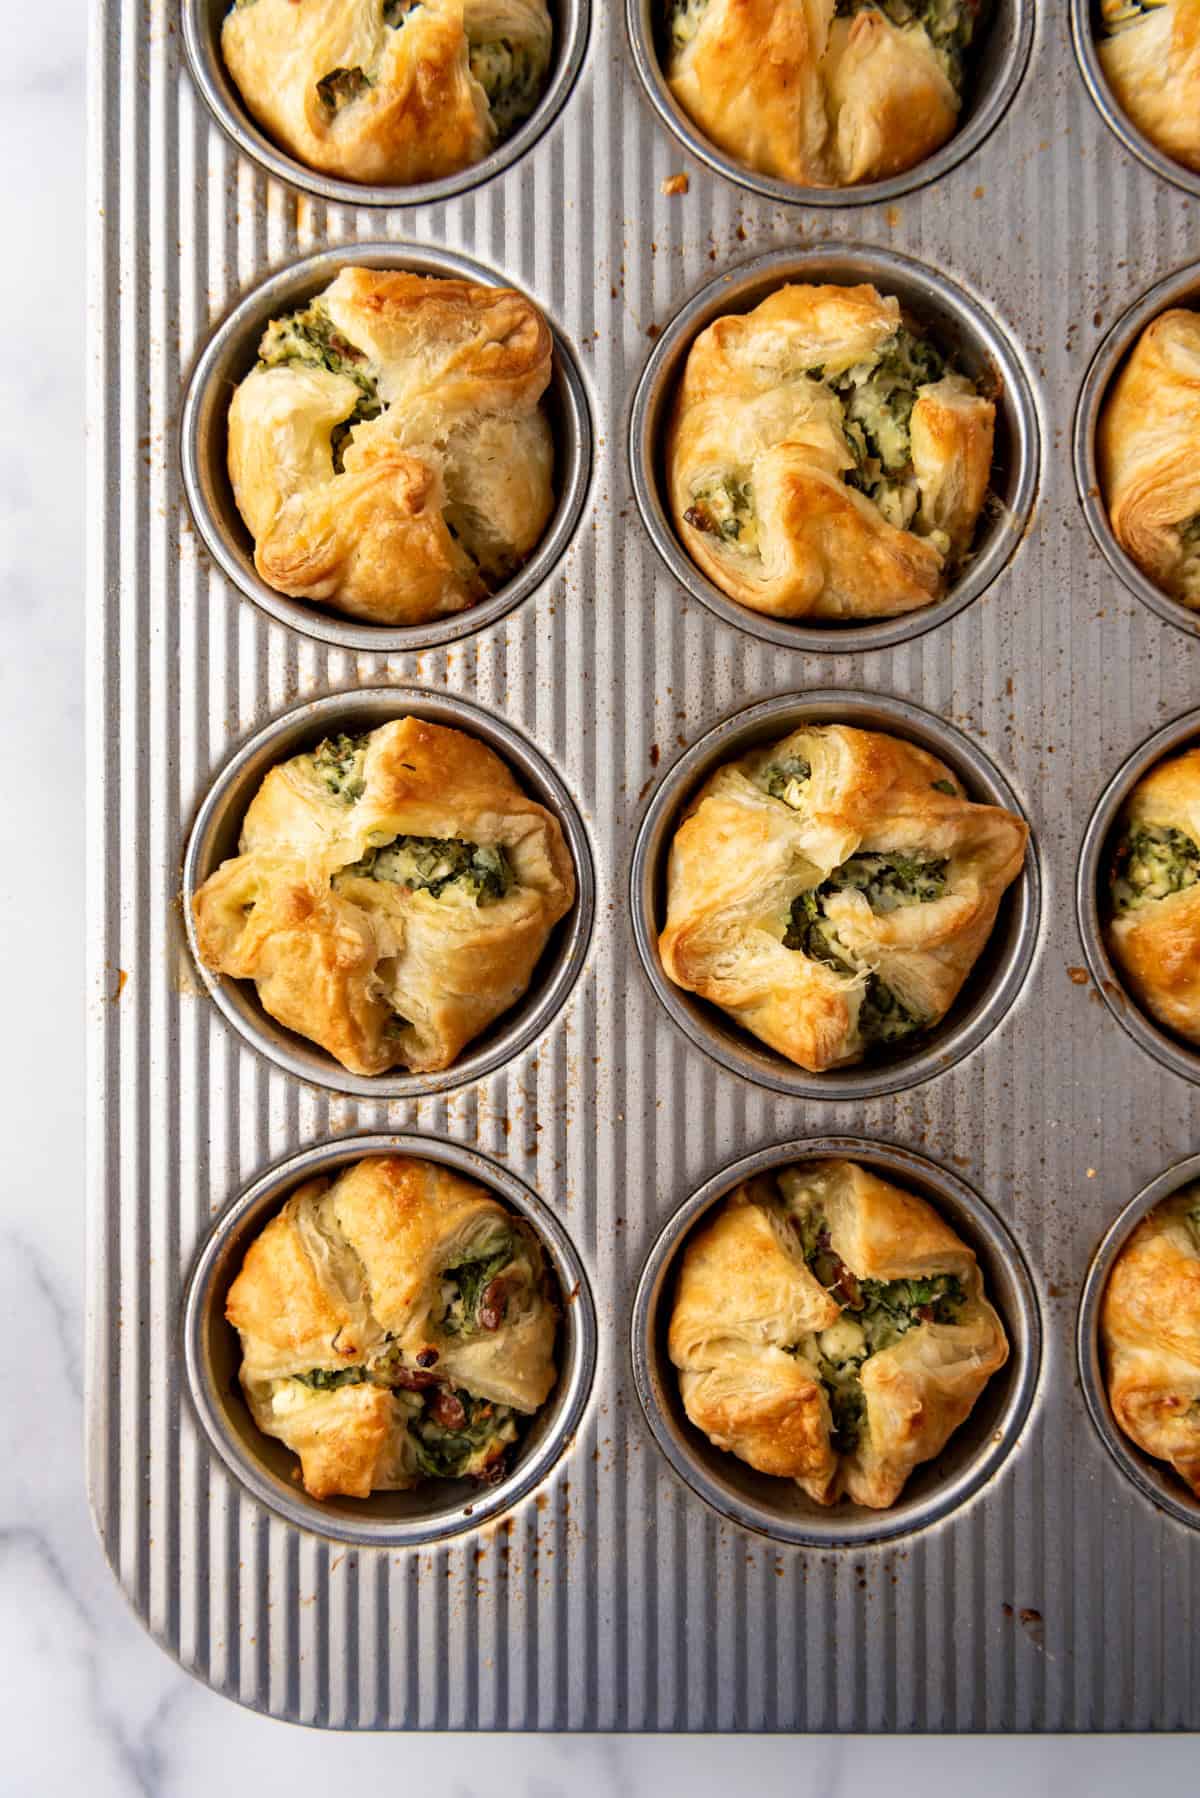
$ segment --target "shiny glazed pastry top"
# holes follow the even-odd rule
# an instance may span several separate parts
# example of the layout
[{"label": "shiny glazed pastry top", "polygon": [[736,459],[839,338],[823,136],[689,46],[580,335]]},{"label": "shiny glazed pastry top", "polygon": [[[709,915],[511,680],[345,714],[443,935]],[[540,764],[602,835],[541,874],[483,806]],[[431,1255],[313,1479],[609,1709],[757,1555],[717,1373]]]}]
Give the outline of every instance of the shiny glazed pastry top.
[{"label": "shiny glazed pastry top", "polygon": [[552,337],[545,318],[532,302],[510,290],[403,272],[350,267],[304,309],[271,322],[261,340],[258,363],[235,390],[228,415],[228,465],[237,506],[255,542],[255,567],[271,588],[377,624],[417,624],[465,610],[512,576],[538,545],[553,509],[554,440],[540,402],[551,377]]},{"label": "shiny glazed pastry top", "polygon": [[226,1315],[242,1337],[240,1380],[256,1424],[300,1456],[304,1488],[314,1498],[408,1489],[431,1477],[494,1479],[501,1475],[522,1418],[537,1411],[554,1387],[556,1318],[537,1235],[485,1189],[439,1164],[403,1155],[364,1158],[335,1179],[313,1178],[298,1189],[251,1245],[228,1294]]},{"label": "shiny glazed pastry top", "polygon": [[1194,1042],[1200,1042],[1200,748],[1193,748],[1159,763],[1133,789],[1119,820],[1109,873],[1110,914],[1107,930],[1108,944],[1129,991],[1161,1024]]},{"label": "shiny glazed pastry top", "polygon": [[1194,170],[1200,170],[1200,0],[1099,0],[1103,33],[1098,49],[1101,65],[1117,100],[1134,125],[1166,156]]},{"label": "shiny glazed pastry top", "polygon": [[700,334],[690,349],[668,432],[667,467],[671,512],[685,548],[704,573],[731,598],[756,611],[784,618],[856,619],[903,614],[939,599],[972,541],[991,470],[995,406],[924,337],[905,324],[898,301],[871,287],[788,285],[745,314],[722,317]]},{"label": "shiny glazed pastry top", "polygon": [[692,1235],[684,1249],[668,1342],[687,1416],[713,1443],[764,1473],[794,1480],[813,1500],[828,1505],[842,1496],[875,1509],[893,1505],[914,1467],[938,1455],[1009,1354],[1003,1325],[985,1296],[976,1257],[927,1203],[851,1161],[830,1160],[783,1168],[742,1183]]},{"label": "shiny glazed pastry top", "polygon": [[1190,607],[1200,608],[1200,312],[1173,308],[1152,321],[1143,331],[1104,402],[1098,424],[1098,452],[1102,489],[1112,530],[1124,550],[1160,589]]},{"label": "shiny glazed pastry top", "polygon": [[286,1027],[319,1044],[352,1073],[372,1076],[397,1065],[425,1073],[449,1067],[468,1043],[523,996],[555,923],[569,911],[575,896],[574,868],[557,818],[525,794],[499,756],[466,732],[406,716],[356,738],[338,736],[270,770],[246,812],[237,856],[221,864],[193,898],[196,937],[202,961],[214,971],[255,982],[263,1008]]},{"label": "shiny glazed pastry top", "polygon": [[1100,1319],[1109,1399],[1118,1426],[1147,1454],[1170,1463],[1193,1492],[1200,1499],[1200,1185],[1191,1185],[1180,1190],[1139,1222],[1115,1261],[1105,1291]]},{"label": "shiny glazed pastry top", "polygon": [[985,944],[1002,895],[1021,869],[1027,835],[1025,823],[1002,808],[970,802],[950,769],[927,752],[891,735],[839,725],[805,725],[773,745],[756,748],[719,768],[700,790],[675,834],[669,854],[666,924],[659,945],[664,970],[675,983],[714,1003],[770,1047],[812,1073],[856,1062],[869,1053],[901,1044],[943,1018]]},{"label": "shiny glazed pastry top", "polygon": [[247,107],[264,130],[284,149],[310,168],[331,176],[372,185],[409,185],[448,176],[483,159],[532,113],[544,89],[553,31],[545,0],[239,0],[224,19],[220,43],[224,60]]},{"label": "shiny glazed pastry top", "polygon": [[966,75],[966,57],[985,11],[981,0],[670,0],[665,67],[670,90],[684,111],[715,146],[757,172],[799,185],[845,186],[900,174],[936,151],[956,129]]}]

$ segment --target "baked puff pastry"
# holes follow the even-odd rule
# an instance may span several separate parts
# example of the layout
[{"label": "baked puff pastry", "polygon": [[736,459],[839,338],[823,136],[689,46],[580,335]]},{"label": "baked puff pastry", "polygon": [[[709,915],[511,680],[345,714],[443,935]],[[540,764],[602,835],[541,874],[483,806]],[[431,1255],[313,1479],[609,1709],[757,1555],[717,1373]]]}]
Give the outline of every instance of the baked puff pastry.
[{"label": "baked puff pastry", "polygon": [[553,509],[554,444],[540,401],[551,376],[552,335],[538,307],[514,291],[398,271],[346,268],[309,307],[270,323],[261,341],[258,364],[235,389],[228,413],[228,466],[237,506],[255,542],[255,567],[273,589],[379,624],[416,624],[465,610],[512,576],[538,545]]},{"label": "baked puff pastry", "polygon": [[1097,48],[1102,67],[1117,100],[1134,125],[1167,157],[1200,172],[1200,0],[1100,0],[1100,17],[1104,33]]},{"label": "baked puff pastry", "polygon": [[794,1480],[815,1501],[829,1505],[842,1496],[875,1509],[894,1504],[914,1467],[937,1456],[1009,1353],[1003,1326],[987,1299],[974,1255],[928,1204],[852,1162],[834,1160],[788,1167],[743,1183],[691,1237],[684,1250],[667,1342],[688,1417],[714,1444],[766,1474]]},{"label": "baked puff pastry", "polygon": [[1140,1221],[1116,1259],[1105,1290],[1100,1319],[1109,1399],[1118,1426],[1147,1454],[1169,1463],[1200,1499],[1200,1184],[1182,1188]]},{"label": "baked puff pastry", "polygon": [[691,348],[669,426],[667,457],[670,508],[682,543],[702,571],[731,598],[754,611],[784,618],[857,618],[903,614],[939,599],[971,542],[987,489],[992,459],[995,406],[928,341],[904,324],[899,303],[871,287],[788,285],[746,314],[723,317],[701,333]]},{"label": "baked puff pastry", "polygon": [[214,971],[255,982],[264,1009],[286,1027],[319,1044],[352,1073],[372,1076],[397,1065],[421,1072],[440,1071],[525,992],[552,930],[575,901],[574,867],[557,819],[523,792],[507,767],[489,748],[464,732],[406,716],[357,738],[339,736],[270,770],[246,812],[237,857],[223,862],[193,898],[196,938],[202,961]]},{"label": "baked puff pastry", "polygon": [[322,173],[365,184],[406,185],[437,179],[480,161],[532,113],[543,91],[552,47],[552,24],[545,0],[239,0],[224,18],[221,40],[223,58],[248,109],[267,133],[300,162]]},{"label": "baked puff pastry", "polygon": [[1192,748],[1155,766],[1134,788],[1119,819],[1109,874],[1110,915],[1106,929],[1110,951],[1132,996],[1159,1022],[1192,1042],[1200,1042],[1200,748]]},{"label": "baked puff pastry", "polygon": [[929,1028],[945,1015],[985,944],[1003,893],[1021,869],[1028,831],[1023,821],[1001,808],[969,802],[948,767],[920,748],[889,735],[840,725],[809,725],[719,768],[701,789],[674,837],[669,854],[666,923],[658,943],[663,967],[673,982],[717,1005],[761,1041],[811,1073],[851,1064]]},{"label": "baked puff pastry", "polygon": [[1110,524],[1119,543],[1153,583],[1186,605],[1200,609],[1200,312],[1174,308],[1160,315],[1143,331],[1103,405],[1098,426],[1099,467]]},{"label": "baked puff pastry", "polygon": [[673,0],[669,7],[665,67],[669,88],[684,111],[718,148],[762,174],[806,186],[842,186],[885,178],[907,170],[937,150],[956,129],[965,79],[965,59],[984,10],[980,0]]},{"label": "baked puff pastry", "polygon": [[315,1499],[412,1488],[428,1477],[499,1478],[523,1417],[536,1413],[554,1387],[556,1316],[537,1235],[485,1189],[436,1163],[401,1155],[361,1160],[334,1180],[312,1179],[297,1190],[251,1245],[227,1297],[226,1316],[241,1336],[240,1380],[256,1424],[299,1455],[304,1487]]}]

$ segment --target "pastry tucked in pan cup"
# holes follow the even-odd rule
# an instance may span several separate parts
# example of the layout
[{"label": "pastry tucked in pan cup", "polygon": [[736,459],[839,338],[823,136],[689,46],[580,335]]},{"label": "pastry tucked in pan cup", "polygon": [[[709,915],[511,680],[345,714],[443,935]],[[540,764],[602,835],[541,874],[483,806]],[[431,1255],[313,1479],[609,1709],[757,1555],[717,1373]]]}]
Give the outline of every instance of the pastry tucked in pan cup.
[{"label": "pastry tucked in pan cup", "polygon": [[666,923],[658,945],[668,978],[720,1007],[752,1034],[810,1073],[852,1064],[926,1031],[945,1015],[986,943],[1003,893],[1021,869],[1028,832],[1023,821],[1002,808],[968,801],[951,771],[927,751],[887,734],[840,725],[805,725],[775,744],[759,747],[718,769],[701,789],[674,836],[668,862]]},{"label": "pastry tucked in pan cup", "polygon": [[464,611],[510,578],[537,547],[554,508],[554,442],[541,400],[551,378],[552,334],[535,304],[512,290],[399,271],[349,267],[304,309],[272,321],[261,339],[258,364],[235,389],[228,415],[228,467],[237,506],[255,542],[254,562],[261,578],[277,591],[379,624],[413,625]]},{"label": "pastry tucked in pan cup", "polygon": [[1103,32],[1098,48],[1101,66],[1118,103],[1131,121],[1163,154],[1193,170],[1200,171],[1200,0],[1100,0],[1099,14]]},{"label": "pastry tucked in pan cup", "polygon": [[[1103,495],[1113,533],[1126,553],[1161,590],[1191,608],[1200,608],[1200,312],[1174,307],[1153,320],[1142,333],[1103,404],[1098,425],[1098,457]],[[1197,0],[1197,29],[1200,36],[1200,4]]]},{"label": "pastry tucked in pan cup", "polygon": [[241,1336],[241,1383],[257,1426],[299,1455],[305,1490],[316,1499],[412,1488],[428,1477],[498,1479],[524,1419],[538,1411],[555,1385],[556,1316],[538,1237],[484,1188],[437,1163],[408,1156],[375,1156],[357,1162],[331,1182],[322,1177],[304,1183],[252,1243],[228,1294],[226,1314]]},{"label": "pastry tucked in pan cup", "polygon": [[787,285],[747,313],[720,318],[699,335],[689,353],[670,424],[666,449],[670,507],[682,543],[698,566],[726,594],[751,610],[784,618],[854,619],[905,614],[941,598],[969,550],[987,490],[992,461],[995,404],[903,318],[899,302],[869,286]]},{"label": "pastry tucked in pan cup", "polygon": [[339,736],[270,770],[246,812],[237,855],[210,875],[193,899],[197,943],[203,963],[218,972],[255,982],[263,1008],[286,1027],[321,1045],[352,1073],[371,1076],[396,1066],[427,1073],[449,1067],[464,1047],[524,995],[553,928],[574,904],[576,877],[558,819],[524,793],[503,761],[471,734],[407,716],[358,737]]},{"label": "pastry tucked in pan cup", "polygon": [[1200,1043],[1200,748],[1191,748],[1158,764],[1134,788],[1121,812],[1108,875],[1110,911],[1106,932],[1111,954],[1131,995],[1163,1025],[1194,1043]]},{"label": "pastry tucked in pan cup", "polygon": [[834,187],[887,178],[909,169],[936,151],[956,130],[967,70],[967,58],[985,9],[984,0],[671,0],[665,74],[676,101],[713,144],[755,171],[800,185]]},{"label": "pastry tucked in pan cup", "polygon": [[1200,1499],[1200,1185],[1192,1184],[1179,1190],[1138,1223],[1114,1262],[1104,1293],[1101,1312],[1101,1330],[1109,1403],[1118,1426],[1148,1455],[1169,1463]]},{"label": "pastry tucked in pan cup", "polygon": [[271,137],[306,166],[326,174],[371,185],[409,185],[439,179],[480,161],[534,111],[544,86],[551,52],[553,26],[544,0],[238,0],[225,17],[221,35],[222,57],[248,109]]},{"label": "pastry tucked in pan cup", "polygon": [[914,1467],[937,1456],[1009,1355],[1005,1332],[985,1293],[975,1256],[927,1203],[848,1160],[832,1160],[785,1167],[746,1181],[693,1233],[684,1250],[667,1342],[689,1420],[715,1444],[766,1474],[793,1480],[815,1501],[829,1505],[843,1495],[862,1505],[883,1509],[896,1501]]}]

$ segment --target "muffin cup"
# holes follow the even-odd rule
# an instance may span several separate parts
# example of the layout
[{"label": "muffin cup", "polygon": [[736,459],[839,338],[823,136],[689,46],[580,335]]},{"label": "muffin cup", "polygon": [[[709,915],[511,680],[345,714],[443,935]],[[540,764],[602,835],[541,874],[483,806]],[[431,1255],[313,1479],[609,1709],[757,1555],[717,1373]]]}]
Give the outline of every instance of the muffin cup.
[{"label": "muffin cup", "polygon": [[[643,1270],[634,1298],[631,1344],[635,1384],[651,1433],[678,1476],[724,1518],[786,1544],[826,1548],[861,1546],[913,1533],[954,1513],[998,1473],[1025,1425],[1038,1381],[1043,1331],[1032,1279],[1017,1244],[997,1215],[960,1178],[908,1149],[852,1136],[795,1140],[764,1149],[725,1167],[691,1196],[658,1236]],[[788,1165],[832,1157],[850,1158],[929,1201],[978,1256],[988,1296],[1003,1320],[1010,1347],[1009,1361],[991,1378],[969,1416],[935,1460],[915,1468],[896,1504],[882,1511],[843,1502],[827,1508],[810,1499],[793,1481],[761,1474],[732,1454],[716,1448],[687,1418],[666,1343],[679,1257],[685,1241],[706,1214],[742,1180]]]},{"label": "muffin cup", "polygon": [[[286,1072],[319,1087],[376,1100],[416,1099],[479,1080],[516,1056],[546,1030],[567,999],[586,959],[594,912],[595,888],[592,858],[583,822],[564,784],[538,751],[513,729],[462,698],[418,688],[370,687],[325,697],[293,709],[264,727],[239,749],[219,773],[200,806],[187,845],[183,865],[182,902],[189,944],[201,977],[220,1012],[245,1042]],[[516,774],[525,790],[558,818],[573,859],[577,890],[573,910],[555,927],[525,995],[466,1048],[449,1069],[431,1073],[390,1072],[374,1076],[352,1074],[323,1049],[275,1021],[262,1007],[253,982],[213,973],[199,956],[192,905],[197,890],[221,862],[235,855],[244,815],[267,770],[336,733],[359,734],[406,715],[469,732],[497,753]]]},{"label": "muffin cup", "polygon": [[1134,125],[1110,86],[1099,56],[1097,19],[1098,9],[1094,0],[1070,0],[1071,31],[1076,60],[1089,95],[1104,122],[1130,153],[1163,179],[1191,194],[1200,196],[1200,175],[1168,156]]},{"label": "muffin cup", "polygon": [[1099,1244],[1084,1281],[1078,1317],[1076,1343],[1080,1380],[1089,1415],[1106,1449],[1123,1475],[1159,1510],[1194,1529],[1200,1530],[1200,1503],[1168,1464],[1145,1453],[1117,1424],[1109,1402],[1100,1338],[1100,1321],[1103,1295],[1114,1264],[1136,1225],[1153,1209],[1185,1185],[1200,1178],[1200,1155],[1192,1155],[1171,1166],[1139,1192],[1122,1210]]},{"label": "muffin cup", "polygon": [[228,471],[228,411],[234,388],[256,364],[261,334],[272,319],[305,306],[346,267],[403,270],[423,275],[462,278],[491,287],[510,285],[505,276],[462,254],[428,246],[393,242],[367,242],[319,252],[281,270],[246,295],[220,325],[201,352],[186,389],[181,424],[182,475],[189,506],[205,546],[233,585],[274,619],[307,636],[342,648],[383,654],[417,650],[458,640],[492,625],[550,579],[560,565],[582,515],[591,473],[592,431],[584,381],[572,351],[554,326],[551,380],[543,401],[555,440],[555,507],[540,544],[511,580],[467,610],[415,625],[374,624],[280,592],[262,580],[254,565],[254,541],[237,508]]},{"label": "muffin cup", "polygon": [[1200,610],[1191,609],[1159,588],[1117,542],[1102,495],[1097,450],[1099,419],[1111,385],[1145,328],[1161,313],[1174,306],[1200,307],[1200,263],[1194,263],[1156,284],[1115,322],[1098,346],[1084,380],[1076,407],[1073,434],[1073,453],[1076,483],[1084,515],[1093,537],[1109,565],[1126,587],[1161,618],[1192,635],[1200,630]]},{"label": "muffin cup", "polygon": [[1153,1020],[1124,986],[1122,977],[1109,951],[1102,924],[1105,912],[1100,889],[1108,862],[1108,848],[1121,808],[1139,780],[1160,762],[1200,738],[1200,710],[1191,711],[1161,728],[1129,755],[1104,788],[1092,812],[1081,846],[1076,879],[1077,920],[1087,965],[1106,1006],[1129,1036],[1159,1063],[1188,1080],[1200,1083],[1200,1051]]},{"label": "muffin cup", "polygon": [[[566,1232],[546,1205],[508,1169],[460,1143],[425,1136],[380,1134],[345,1137],[303,1151],[275,1164],[250,1185],[219,1220],[199,1252],[187,1286],[183,1312],[183,1343],[188,1391],[204,1433],[237,1482],[271,1511],[302,1529],[343,1542],[383,1548],[410,1547],[451,1537],[508,1511],[548,1475],[570,1444],[589,1395],[595,1366],[597,1333],[594,1305],[585,1269]],[[509,1473],[493,1487],[465,1481],[435,1481],[408,1492],[379,1492],[366,1498],[311,1499],[298,1480],[299,1459],[280,1442],[263,1434],[254,1422],[237,1378],[241,1359],[238,1333],[225,1319],[226,1295],[250,1244],[297,1186],[319,1174],[333,1177],[359,1159],[376,1154],[409,1154],[437,1162],[487,1187],[536,1231],[559,1287],[561,1310],[557,1348],[558,1379],[552,1395],[524,1428]]]},{"label": "muffin cup", "polygon": [[950,725],[904,700],[833,690],[820,690],[765,700],[718,723],[678,759],[656,789],[638,829],[631,870],[631,913],[638,952],[657,997],[686,1036],[720,1065],[746,1079],[792,1097],[829,1101],[856,1101],[897,1092],[946,1071],[975,1049],[1000,1021],[1019,993],[1034,960],[1040,925],[1040,874],[1032,840],[1022,873],[1004,895],[991,936],[946,1018],[931,1030],[921,1047],[887,1060],[811,1074],[749,1035],[718,1007],[671,982],[663,967],[657,941],[666,916],[666,872],[670,845],[682,811],[712,772],[758,745],[775,741],[804,724],[837,723],[886,732],[914,743],[943,760],[957,774],[968,797],[1025,815],[1009,784],[977,747]]},{"label": "muffin cup", "polygon": [[[985,591],[1014,557],[1027,531],[1039,482],[1040,432],[1031,379],[1022,353],[979,301],[939,272],[895,252],[860,244],[822,245],[773,251],[709,282],[672,320],[655,344],[635,391],[630,428],[630,456],[633,488],[646,530],[674,579],[724,621],[776,645],[804,652],[846,653],[879,649],[912,639],[950,619]],[[789,620],[758,613],[728,596],[693,563],[676,532],[668,504],[665,447],[672,407],[692,344],[702,331],[723,315],[748,312],[781,286],[790,283],[872,283],[930,330],[936,341],[956,356],[965,373],[996,388],[996,432],[992,474],[970,561],[945,596],[906,614],[857,623],[823,619]]]},{"label": "muffin cup", "polygon": [[1000,0],[978,56],[973,58],[968,97],[960,115],[961,125],[942,147],[910,169],[892,177],[845,187],[804,186],[759,173],[716,147],[687,114],[670,91],[663,68],[662,34],[656,26],[661,10],[655,0],[626,0],[626,17],[633,62],[648,99],[664,125],[683,147],[715,173],[773,202],[829,208],[885,203],[936,181],[974,152],[1000,123],[1016,95],[1028,63],[1034,35],[1033,0]]},{"label": "muffin cup", "polygon": [[547,86],[532,116],[483,160],[439,179],[408,185],[365,184],[327,175],[312,169],[275,143],[253,118],[225,64],[220,45],[221,27],[232,0],[182,0],[183,39],[190,75],[213,118],[233,144],[272,177],[333,203],[355,207],[403,207],[435,204],[472,189],[502,174],[541,139],[557,118],[571,92],[586,55],[590,28],[590,0],[549,0],[556,31]]}]

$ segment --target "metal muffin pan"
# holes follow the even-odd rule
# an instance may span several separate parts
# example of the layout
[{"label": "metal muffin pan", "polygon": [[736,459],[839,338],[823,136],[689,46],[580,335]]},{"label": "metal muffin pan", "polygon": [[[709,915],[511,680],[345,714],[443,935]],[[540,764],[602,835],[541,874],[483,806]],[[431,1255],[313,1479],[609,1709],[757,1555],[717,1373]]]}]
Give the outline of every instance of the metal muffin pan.
[{"label": "metal muffin pan", "polygon": [[[1039,484],[1040,432],[1032,383],[1022,351],[983,301],[940,272],[888,249],[862,244],[825,244],[776,250],[718,275],[685,304],[658,337],[635,392],[629,440],[633,487],[646,529],[674,579],[727,622],[775,645],[796,650],[842,653],[878,649],[910,640],[949,620],[985,592],[1018,553],[1028,529]],[[969,562],[944,598],[910,612],[873,621],[791,620],[757,612],[726,595],[691,559],[676,532],[669,509],[664,447],[675,397],[695,337],[721,316],[749,311],[785,283],[869,283],[900,301],[902,310],[927,328],[936,344],[956,357],[965,372],[995,394],[997,411],[992,476]]]},{"label": "metal muffin pan", "polygon": [[535,111],[513,134],[479,162],[437,180],[407,185],[375,185],[329,176],[307,166],[274,142],[253,118],[225,64],[220,45],[221,25],[234,0],[182,0],[183,41],[191,77],[207,109],[238,150],[253,160],[268,175],[332,203],[355,207],[412,207],[430,205],[469,192],[504,173],[538,143],[554,123],[569,98],[587,53],[590,24],[590,0],[548,0],[555,30],[548,82]]},{"label": "metal muffin pan", "polygon": [[[1038,1385],[1042,1330],[1034,1284],[1015,1241],[998,1216],[959,1177],[908,1149],[851,1136],[797,1140],[762,1149],[721,1170],[703,1185],[666,1224],[653,1247],[638,1284],[633,1307],[631,1348],[637,1393],[658,1446],[686,1485],[722,1516],[782,1543],[816,1548],[850,1548],[904,1537],[946,1518],[989,1485],[1020,1438]],[[915,1469],[896,1504],[878,1511],[844,1501],[826,1508],[809,1499],[793,1481],[764,1475],[710,1443],[687,1417],[666,1342],[681,1253],[700,1221],[741,1181],[791,1165],[830,1158],[853,1160],[928,1201],[977,1255],[987,1294],[1002,1319],[1009,1342],[1010,1358],[988,1383],[969,1416],[936,1459]]]},{"label": "metal muffin pan", "polygon": [[1170,1465],[1148,1455],[1118,1426],[1109,1403],[1100,1328],[1102,1304],[1107,1281],[1117,1259],[1138,1222],[1182,1187],[1200,1178],[1200,1154],[1191,1155],[1164,1170],[1128,1203],[1108,1229],[1096,1251],[1084,1283],[1078,1317],[1077,1350],[1080,1382],[1090,1416],[1106,1449],[1125,1478],[1160,1511],[1195,1530],[1200,1530],[1200,1500],[1196,1499]]},{"label": "metal muffin pan", "polygon": [[304,306],[347,266],[404,270],[431,276],[464,278],[489,287],[510,285],[501,274],[468,257],[434,247],[393,241],[377,241],[318,252],[273,274],[238,303],[209,340],[195,365],[184,400],[181,425],[182,474],[189,505],[203,540],[224,574],[248,597],[279,622],[326,643],[347,649],[394,653],[459,640],[497,622],[557,574],[583,514],[591,472],[592,433],[585,385],[574,356],[561,333],[551,324],[554,342],[551,380],[543,401],[555,440],[555,507],[540,544],[513,578],[469,609],[421,624],[401,625],[376,624],[283,594],[266,583],[254,567],[254,541],[237,508],[228,471],[227,415],[234,388],[255,365],[262,333],[272,319]]},{"label": "metal muffin pan", "polygon": [[1159,177],[1193,195],[1200,196],[1200,175],[1162,152],[1133,122],[1119,102],[1110,86],[1099,56],[1099,8],[1095,0],[1070,0],[1070,29],[1076,57],[1084,83],[1100,117],[1126,150]]},{"label": "metal muffin pan", "polygon": [[[322,1087],[375,1100],[417,1098],[476,1081],[511,1060],[546,1030],[569,996],[587,957],[595,904],[595,881],[587,832],[568,790],[534,747],[509,726],[461,698],[412,687],[366,687],[311,701],[280,716],[239,748],[214,780],[196,815],[183,860],[182,903],[188,940],[197,970],[224,1018],[250,1046],[290,1075]],[[214,973],[199,956],[192,905],[200,886],[221,863],[235,854],[245,812],[269,768],[339,733],[360,734],[406,714],[466,731],[484,742],[510,766],[525,790],[558,818],[575,867],[576,901],[570,913],[555,927],[525,996],[468,1047],[448,1069],[432,1073],[391,1072],[370,1077],[351,1073],[322,1048],[282,1026],[262,1008],[253,983]]]},{"label": "metal muffin pan", "polygon": [[1076,481],[1085,518],[1095,540],[1110,567],[1131,592],[1163,619],[1193,634],[1200,630],[1200,611],[1193,610],[1158,587],[1119,544],[1111,527],[1101,487],[1097,448],[1099,421],[1109,390],[1143,331],[1160,314],[1173,307],[1200,306],[1200,263],[1193,263],[1157,283],[1118,318],[1099,345],[1084,380],[1075,412],[1073,449]]},{"label": "metal muffin pan", "polygon": [[[183,1346],[190,1397],[209,1440],[237,1481],[264,1506],[296,1527],[342,1542],[392,1549],[433,1543],[501,1517],[538,1484],[569,1449],[588,1397],[596,1359],[596,1317],[586,1271],[570,1239],[550,1208],[504,1166],[460,1143],[417,1134],[376,1134],[338,1138],[290,1156],[264,1172],[221,1216],[200,1252],[188,1284],[183,1314]],[[321,1175],[333,1178],[361,1158],[384,1154],[416,1156],[442,1164],[488,1188],[536,1231],[555,1277],[561,1311],[556,1356],[559,1377],[550,1398],[523,1428],[504,1479],[491,1486],[465,1481],[432,1481],[407,1492],[379,1492],[366,1499],[309,1497],[297,1480],[297,1459],[284,1445],[260,1433],[238,1385],[240,1349],[236,1330],[225,1319],[226,1295],[252,1241],[301,1183]]]},{"label": "metal muffin pan", "polygon": [[968,88],[958,127],[946,144],[912,168],[889,178],[843,187],[804,186],[758,172],[718,148],[691,119],[672,94],[664,74],[662,54],[666,9],[652,0],[625,0],[627,27],[634,66],[645,94],[661,122],[687,151],[716,174],[771,202],[835,209],[887,203],[937,181],[983,145],[1006,114],[1023,80],[1034,38],[1035,12],[1033,0],[996,0],[990,25],[972,60]]},{"label": "metal muffin pan", "polygon": [[1080,849],[1076,885],[1076,903],[1079,929],[1087,964],[1098,991],[1111,1014],[1137,1044],[1163,1066],[1193,1082],[1200,1083],[1200,1051],[1153,1020],[1125,987],[1120,973],[1109,952],[1104,927],[1106,896],[1103,889],[1110,858],[1111,839],[1122,807],[1137,783],[1156,765],[1200,738],[1200,711],[1193,711],[1162,727],[1127,757],[1102,790],[1089,819]]},{"label": "metal muffin pan", "polygon": [[635,942],[650,984],[672,1019],[695,1044],[735,1074],[797,1099],[858,1102],[896,1092],[941,1074],[978,1047],[1014,1003],[1033,965],[1039,939],[1040,881],[1036,846],[1031,837],[1023,870],[1003,898],[991,936],[946,1018],[912,1052],[873,1062],[811,1075],[751,1036],[713,1004],[677,986],[664,971],[657,944],[666,916],[667,858],[677,825],[699,787],[721,766],[808,723],[843,723],[908,739],[943,760],[959,778],[968,797],[1025,815],[1009,783],[978,748],[952,727],[910,703],[886,695],[818,690],[767,699],[721,721],[680,757],[660,782],[639,827],[631,867],[630,902]]}]

